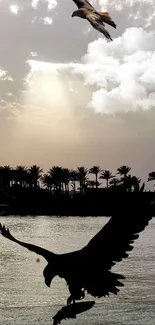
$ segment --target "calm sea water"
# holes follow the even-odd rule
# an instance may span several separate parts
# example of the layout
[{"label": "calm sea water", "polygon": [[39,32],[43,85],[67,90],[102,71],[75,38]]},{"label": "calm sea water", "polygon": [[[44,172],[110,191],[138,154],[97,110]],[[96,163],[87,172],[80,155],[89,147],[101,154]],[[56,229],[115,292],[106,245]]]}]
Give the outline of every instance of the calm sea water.
[{"label": "calm sea water", "polygon": [[[43,268],[47,262],[41,257],[40,263],[36,263],[37,255],[0,236],[0,324],[5,325],[52,325],[52,317],[61,307],[65,305],[69,294],[64,280],[57,277],[53,280],[51,288],[45,286],[42,274]],[[82,324],[99,325],[155,325],[155,217],[136,242],[129,258],[116,265],[114,270],[119,272],[126,276],[125,285],[121,290],[117,297],[111,294],[109,298],[95,299],[97,304],[90,310],[77,316],[76,320],[63,320],[61,324],[67,325],[71,324],[76,325]],[[95,218],[89,217],[85,218],[71,217],[66,218],[34,217],[0,217],[0,222],[5,223],[10,229],[13,235],[19,239],[44,247],[57,253],[67,252],[81,248],[89,241],[91,237],[97,233],[108,220],[108,218],[101,217]],[[94,298],[88,296],[87,299],[94,300]]]}]

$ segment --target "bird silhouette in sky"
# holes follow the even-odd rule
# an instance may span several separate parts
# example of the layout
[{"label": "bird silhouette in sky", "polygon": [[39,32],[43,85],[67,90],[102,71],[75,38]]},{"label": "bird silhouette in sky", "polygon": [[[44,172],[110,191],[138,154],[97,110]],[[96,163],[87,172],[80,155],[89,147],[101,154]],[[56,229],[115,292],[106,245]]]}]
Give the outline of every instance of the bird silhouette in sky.
[{"label": "bird silhouette in sky", "polygon": [[109,33],[105,28],[105,24],[104,23],[108,24],[113,27],[116,28],[116,25],[114,21],[113,22],[108,12],[100,12],[96,11],[94,7],[86,0],[73,0],[76,5],[77,5],[78,9],[72,13],[72,17],[76,17],[75,16],[85,19],[87,19],[89,22],[93,27],[94,28],[103,34],[106,38],[111,40],[112,42],[112,39]]}]

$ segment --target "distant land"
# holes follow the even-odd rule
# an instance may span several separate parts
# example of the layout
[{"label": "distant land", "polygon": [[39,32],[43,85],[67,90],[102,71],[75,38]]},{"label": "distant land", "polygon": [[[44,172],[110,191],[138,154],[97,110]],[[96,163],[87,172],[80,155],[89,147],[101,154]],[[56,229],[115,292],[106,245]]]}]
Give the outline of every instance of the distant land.
[{"label": "distant land", "polygon": [[[125,214],[126,209],[135,205],[135,209],[142,210],[144,203],[149,203],[155,196],[155,192],[145,191],[145,183],[139,178],[130,174],[131,168],[123,165],[117,169],[116,175],[110,171],[101,169],[99,166],[93,166],[90,170],[83,166],[73,170],[56,166],[53,167],[45,174],[40,166],[34,165],[28,168],[23,166],[18,166],[14,169],[9,166],[0,166],[0,215],[28,215],[75,216],[110,216],[114,214],[122,212]],[[148,174],[148,181],[155,181],[155,171]],[[94,179],[88,178],[92,174]],[[155,207],[153,211],[153,215],[155,215]]]}]

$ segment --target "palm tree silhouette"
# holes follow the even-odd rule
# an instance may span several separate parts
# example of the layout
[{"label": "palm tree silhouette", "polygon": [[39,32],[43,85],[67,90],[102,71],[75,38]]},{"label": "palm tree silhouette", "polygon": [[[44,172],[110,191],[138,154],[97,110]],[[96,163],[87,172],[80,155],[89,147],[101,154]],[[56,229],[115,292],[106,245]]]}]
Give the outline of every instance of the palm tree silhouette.
[{"label": "palm tree silhouette", "polygon": [[0,166],[0,189],[3,189],[3,168],[4,167]]},{"label": "palm tree silhouette", "polygon": [[43,187],[46,187],[49,192],[53,191],[52,190],[53,182],[51,175],[47,174],[44,174],[41,178],[42,184],[43,182]]},{"label": "palm tree silhouette", "polygon": [[10,188],[12,180],[12,176],[13,176],[12,172],[12,168],[8,165],[2,167],[1,165],[0,172],[0,176],[1,180],[0,181],[2,189]]},{"label": "palm tree silhouette", "polygon": [[113,178],[109,181],[110,187],[111,188],[115,188],[119,186],[121,181],[119,180],[121,179],[119,179],[115,177]]},{"label": "palm tree silhouette", "polygon": [[144,192],[145,186],[145,182],[143,182],[141,187],[139,189],[140,192]]},{"label": "palm tree silhouette", "polygon": [[70,170],[70,179],[72,183],[73,184],[71,184],[73,188],[74,194],[75,196],[76,188],[76,183],[78,180],[78,175],[76,170]]},{"label": "palm tree silhouette", "polygon": [[89,171],[88,170],[86,167],[80,166],[82,167],[78,167],[77,170],[77,175],[80,186],[80,193],[82,194],[84,193],[85,185],[87,179],[87,175]]},{"label": "palm tree silhouette", "polygon": [[65,193],[69,193],[69,183],[71,179],[71,177],[70,170],[67,168],[62,168],[62,182],[64,185],[65,189]]},{"label": "palm tree silhouette", "polygon": [[104,170],[103,172],[102,170],[101,176],[98,178],[103,179],[107,180],[106,181],[106,186],[108,189],[109,185],[109,180],[115,177],[114,176],[113,174],[112,176],[112,172],[108,170]]},{"label": "palm tree silhouette", "polygon": [[15,184],[19,184],[22,187],[27,187],[25,186],[29,185],[29,180],[28,171],[27,167],[23,166],[18,166],[13,170],[13,174],[14,182]]},{"label": "palm tree silhouette", "polygon": [[140,187],[141,179],[139,177],[133,176],[131,178],[132,190],[134,191],[138,191],[139,192],[140,191]]},{"label": "palm tree silhouette", "polygon": [[[41,185],[50,192],[57,194],[65,193],[69,194],[70,182],[75,194],[76,190],[76,185],[79,181],[80,189],[80,193],[83,195],[85,191],[86,187],[97,188],[102,184],[98,182],[98,179],[106,179],[106,188],[117,188],[124,191],[131,192],[143,192],[145,187],[145,183],[141,184],[141,180],[139,177],[133,176],[129,173],[131,169],[130,167],[123,165],[117,169],[117,174],[121,175],[120,179],[113,175],[110,170],[103,170],[98,166],[94,166],[89,169],[83,166],[77,168],[77,170],[71,170],[68,168],[63,168],[59,166],[52,166],[46,174],[42,174],[43,172],[42,168],[36,165],[29,167],[22,166],[17,166],[13,168],[9,166],[0,166],[0,199],[2,202],[2,193],[6,200],[11,194],[16,192],[10,190],[11,187],[19,186],[23,188],[27,187],[36,189],[39,185],[41,180]],[[148,173],[148,181],[152,181],[155,180],[155,171]],[[95,180],[88,179],[88,174],[95,174]]]},{"label": "palm tree silhouette", "polygon": [[123,187],[125,191],[131,192],[132,190],[132,178],[131,174],[127,175],[126,176],[126,177],[122,179],[121,180],[122,184],[123,182]]},{"label": "palm tree silhouette", "polygon": [[148,181],[154,181],[155,179],[155,171],[151,172],[148,174]]},{"label": "palm tree silhouette", "polygon": [[140,190],[140,184],[141,180],[140,178],[135,176],[131,176],[131,174],[127,175],[126,176],[126,177],[122,179],[121,180],[124,190],[130,192],[139,192]]},{"label": "palm tree silhouette", "polygon": [[41,179],[42,173],[43,172],[42,168],[36,165],[31,166],[28,170],[28,171],[31,183],[32,188],[37,189],[35,188],[39,187],[39,180]]},{"label": "palm tree silhouette", "polygon": [[[88,180],[86,183],[86,186],[89,187],[93,188],[96,187],[96,181],[92,180]],[[97,182],[97,186],[98,188],[101,184],[102,183]]]},{"label": "palm tree silhouette", "polygon": [[125,179],[127,176],[127,175],[131,169],[130,167],[123,165],[117,169],[117,174],[121,175],[119,176],[124,176],[124,181]]},{"label": "palm tree silhouette", "polygon": [[49,171],[49,173],[52,178],[53,184],[54,184],[54,188],[55,192],[59,193],[63,192],[63,168],[59,166],[53,166]]},{"label": "palm tree silhouette", "polygon": [[97,189],[99,185],[98,186],[99,182],[98,184],[98,174],[103,170],[98,166],[92,166],[94,167],[90,168],[89,172],[90,174],[94,174],[95,175],[95,179],[96,187]]}]

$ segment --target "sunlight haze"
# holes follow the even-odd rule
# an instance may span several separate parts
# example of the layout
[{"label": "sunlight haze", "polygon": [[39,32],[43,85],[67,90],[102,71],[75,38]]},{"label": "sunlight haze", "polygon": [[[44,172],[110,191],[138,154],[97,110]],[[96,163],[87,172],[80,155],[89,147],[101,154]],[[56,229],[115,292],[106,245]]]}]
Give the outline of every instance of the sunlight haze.
[{"label": "sunlight haze", "polygon": [[115,171],[118,167],[125,164],[131,166],[133,173],[146,180],[149,172],[154,170],[155,154],[155,141],[154,137],[155,123],[155,31],[155,4],[152,0],[119,1],[95,0],[91,2],[98,9],[109,11],[117,25],[117,30],[107,27],[114,41],[109,42],[85,21],[71,17],[72,13],[77,8],[71,0],[62,1],[50,0],[26,0],[7,1],[1,0],[0,5],[0,34],[1,38],[0,67],[1,100],[0,107],[0,129],[1,165],[39,165],[46,170],[54,165],[72,168],[79,166],[88,166],[99,165],[103,168]]}]

